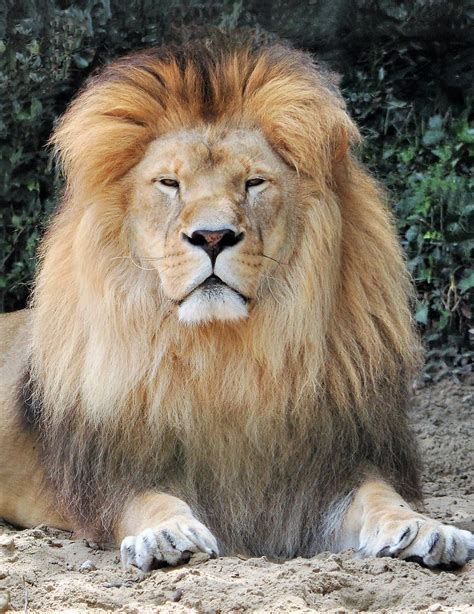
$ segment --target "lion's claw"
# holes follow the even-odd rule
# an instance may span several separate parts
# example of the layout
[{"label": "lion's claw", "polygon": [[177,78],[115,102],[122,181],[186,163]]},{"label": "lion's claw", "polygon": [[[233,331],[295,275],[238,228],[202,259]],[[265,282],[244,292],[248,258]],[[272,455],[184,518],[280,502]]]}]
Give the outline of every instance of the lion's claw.
[{"label": "lion's claw", "polygon": [[401,533],[390,543],[381,548],[376,554],[377,557],[384,557],[388,556],[393,557],[397,556],[415,540],[418,534],[420,525],[418,521],[414,521],[407,526],[402,528]]},{"label": "lion's claw", "polygon": [[129,536],[124,538],[121,545],[121,556],[122,564],[125,569],[133,565],[145,572],[149,571],[156,564],[163,563],[174,566],[188,561],[192,553],[201,551],[213,556],[218,556],[218,547],[215,538],[205,526],[194,518],[178,517],[164,522],[154,528],[146,529],[136,536]]},{"label": "lion's claw", "polygon": [[363,546],[359,552],[363,557],[372,555],[380,557],[388,556],[417,561],[428,567],[447,566],[462,566],[470,559],[474,557],[474,534],[418,515],[412,520],[389,521],[384,523],[382,519],[376,531],[365,537]]}]

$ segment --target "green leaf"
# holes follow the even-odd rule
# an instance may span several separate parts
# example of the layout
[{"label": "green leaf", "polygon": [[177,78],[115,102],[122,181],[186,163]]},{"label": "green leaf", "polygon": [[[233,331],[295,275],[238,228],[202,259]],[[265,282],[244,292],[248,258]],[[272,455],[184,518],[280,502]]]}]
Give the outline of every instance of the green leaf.
[{"label": "green leaf", "polygon": [[426,304],[422,303],[417,303],[417,305],[415,315],[415,320],[419,323],[425,325],[427,325],[428,321],[428,307]]},{"label": "green leaf", "polygon": [[33,98],[31,102],[30,109],[30,118],[32,119],[36,119],[41,115],[43,108],[42,104],[39,99]]},{"label": "green leaf", "polygon": [[446,328],[449,322],[450,318],[450,313],[447,311],[442,310],[444,311],[441,313],[438,323],[438,327],[440,331]]},{"label": "green leaf", "polygon": [[443,125],[443,119],[441,115],[435,115],[431,117],[430,117],[428,121],[428,125],[430,129],[441,129]]},{"label": "green leaf", "polygon": [[410,226],[406,232],[405,237],[408,241],[412,241],[417,237],[419,233],[419,229],[415,226]]},{"label": "green leaf", "polygon": [[444,130],[440,129],[429,129],[423,136],[422,141],[423,145],[427,146],[431,146],[439,143],[444,139],[445,135]]},{"label": "green leaf", "polygon": [[458,288],[463,291],[469,290],[474,287],[474,270],[472,269],[471,269],[463,275],[462,279],[460,280],[458,284]]},{"label": "green leaf", "polygon": [[432,231],[428,231],[423,234],[423,238],[427,240],[440,240],[443,238],[442,233],[436,230],[430,230]]},{"label": "green leaf", "polygon": [[82,56],[78,54],[74,54],[72,59],[74,63],[77,68],[84,69],[88,67],[89,63],[87,59]]}]

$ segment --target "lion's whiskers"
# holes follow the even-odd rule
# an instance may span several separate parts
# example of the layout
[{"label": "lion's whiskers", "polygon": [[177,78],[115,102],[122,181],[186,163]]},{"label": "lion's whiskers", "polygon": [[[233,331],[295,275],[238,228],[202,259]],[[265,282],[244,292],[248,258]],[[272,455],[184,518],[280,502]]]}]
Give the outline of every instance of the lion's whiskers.
[{"label": "lion's whiskers", "polygon": [[[130,260],[135,267],[141,270],[148,271],[156,270],[154,267],[148,268],[143,267],[138,264],[131,255],[127,255],[129,256],[120,256],[112,257],[111,260],[122,259],[126,259]],[[152,260],[154,259],[152,259],[137,257],[141,259]]]},{"label": "lion's whiskers", "polygon": [[241,255],[253,257],[259,257],[266,258],[280,265],[287,265],[288,263],[280,261],[274,258],[263,253],[259,253],[245,252]]},{"label": "lion's whiskers", "polygon": [[257,255],[268,259],[280,265],[286,265],[289,263],[282,262],[274,258],[263,253]]},{"label": "lion's whiskers", "polygon": [[[176,254],[171,254],[173,255],[167,255],[160,257],[145,257],[136,255],[135,257],[141,260],[145,260],[150,261],[166,259],[172,256],[176,256]],[[113,260],[120,259],[130,259],[132,258],[131,254],[126,256],[118,256],[110,258]]]},{"label": "lion's whiskers", "polygon": [[273,298],[278,305],[282,305],[280,301],[275,295],[273,286],[274,284],[279,286],[282,292],[288,289],[284,282],[280,279],[268,273],[265,273],[263,278],[266,283],[266,288]]},{"label": "lion's whiskers", "polygon": [[141,270],[148,271],[157,270],[153,267],[149,268],[147,268],[141,266],[136,262],[135,261],[132,256],[129,256],[129,258],[133,265],[137,268]]}]

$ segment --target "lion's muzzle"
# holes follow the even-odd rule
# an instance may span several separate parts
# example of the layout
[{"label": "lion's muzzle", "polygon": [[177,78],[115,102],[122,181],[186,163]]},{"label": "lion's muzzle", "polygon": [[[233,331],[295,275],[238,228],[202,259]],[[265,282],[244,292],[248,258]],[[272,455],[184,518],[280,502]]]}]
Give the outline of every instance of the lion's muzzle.
[{"label": "lion's muzzle", "polygon": [[221,230],[195,230],[190,237],[189,235],[183,233],[182,237],[192,245],[200,247],[207,253],[211,260],[213,267],[217,257],[226,247],[232,247],[241,241],[245,237],[243,232],[237,234],[234,230],[226,228]]}]

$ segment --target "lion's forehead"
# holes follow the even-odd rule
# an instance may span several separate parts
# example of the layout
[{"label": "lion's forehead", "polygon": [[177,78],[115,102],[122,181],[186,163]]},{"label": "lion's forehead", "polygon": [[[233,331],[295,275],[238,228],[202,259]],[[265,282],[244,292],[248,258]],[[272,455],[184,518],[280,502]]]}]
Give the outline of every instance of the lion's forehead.
[{"label": "lion's forehead", "polygon": [[198,181],[200,177],[205,177],[205,181],[227,181],[238,180],[250,173],[279,173],[286,166],[265,140],[264,136],[256,129],[212,129],[208,127],[167,134],[154,140],[149,146],[142,161],[138,166],[140,173],[150,180],[159,174],[172,173],[183,179]]}]

